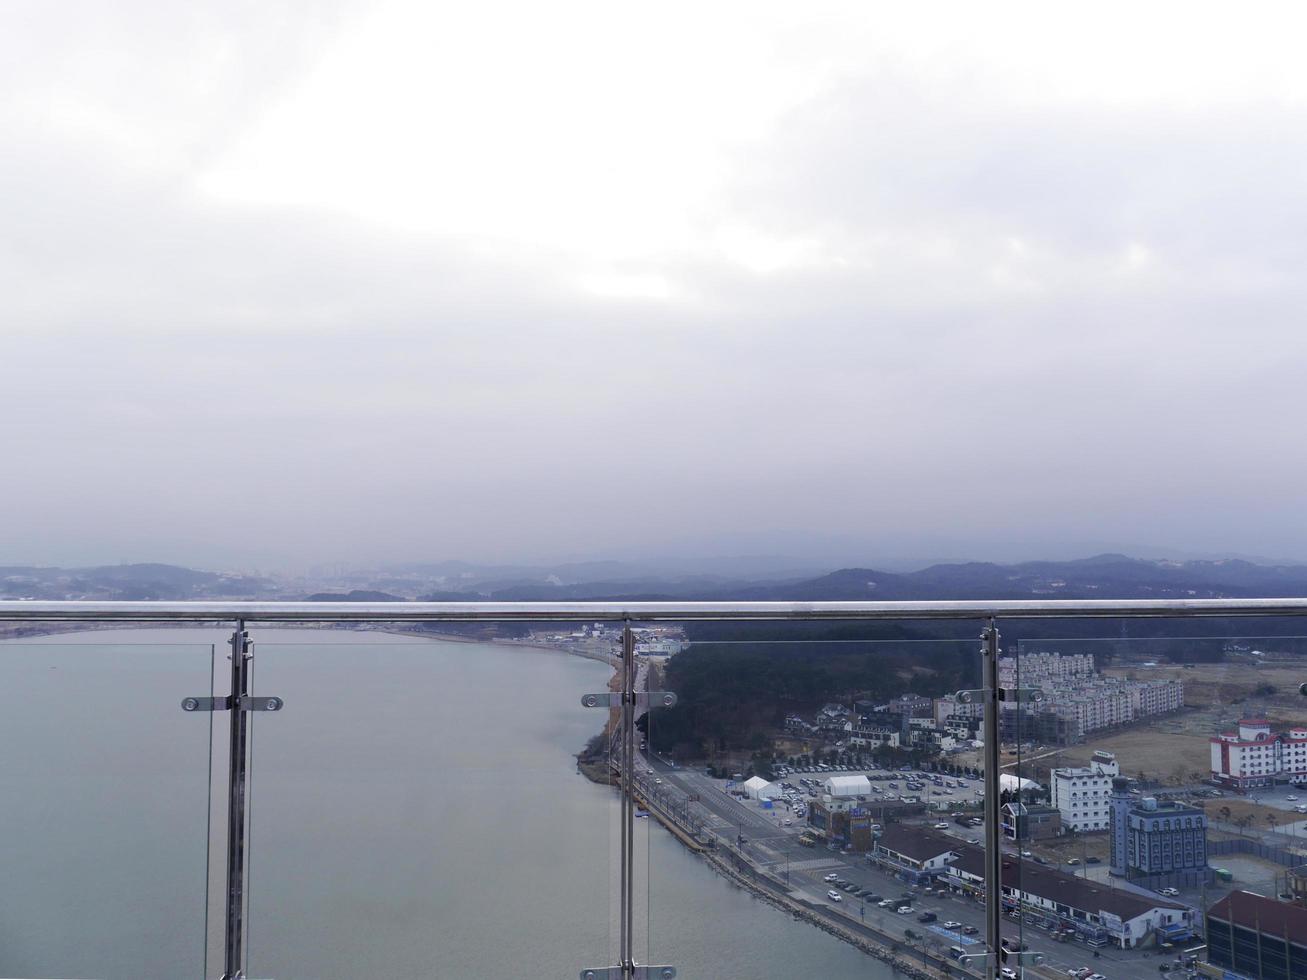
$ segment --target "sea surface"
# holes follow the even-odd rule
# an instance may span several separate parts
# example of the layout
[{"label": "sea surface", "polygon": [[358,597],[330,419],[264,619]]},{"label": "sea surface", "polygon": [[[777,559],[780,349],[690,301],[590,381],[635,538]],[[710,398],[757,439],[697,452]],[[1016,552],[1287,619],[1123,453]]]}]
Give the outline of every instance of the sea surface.
[{"label": "sea surface", "polygon": [[[253,714],[247,931],[250,977],[275,979],[575,978],[583,968],[612,965],[617,955],[617,807],[613,791],[577,775],[573,754],[603,725],[603,712],[581,708],[581,694],[606,689],[609,667],[556,652],[349,631],[255,628],[254,693],[284,698],[282,712]],[[0,642],[6,685],[0,737],[0,977],[172,980],[219,977],[225,842],[215,831],[226,778],[227,713],[183,713],[182,698],[227,692],[226,632],[136,628]],[[637,820],[637,960],[677,966],[680,980],[887,976],[890,968],[729,884],[651,821]]]}]

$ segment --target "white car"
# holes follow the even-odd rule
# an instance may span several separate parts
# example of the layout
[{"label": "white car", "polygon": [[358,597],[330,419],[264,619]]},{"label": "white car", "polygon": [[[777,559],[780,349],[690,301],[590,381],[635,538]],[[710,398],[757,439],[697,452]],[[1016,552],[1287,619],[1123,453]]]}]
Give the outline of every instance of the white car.
[{"label": "white car", "polygon": [[1012,968],[1004,966],[1001,969],[1000,973],[1004,980],[1017,980],[1018,973]]},{"label": "white car", "polygon": [[826,882],[834,882],[838,880],[838,874],[832,872],[826,875],[823,880]]},{"label": "white car", "polygon": [[830,890],[826,893],[829,899],[835,902],[842,902],[842,897],[836,890]]},{"label": "white car", "polygon": [[943,923],[943,928],[950,929],[957,929],[962,927],[962,923],[954,920],[950,920]]},{"label": "white car", "polygon": [[896,913],[902,915],[911,914],[913,910],[911,906],[904,905],[897,908]]}]

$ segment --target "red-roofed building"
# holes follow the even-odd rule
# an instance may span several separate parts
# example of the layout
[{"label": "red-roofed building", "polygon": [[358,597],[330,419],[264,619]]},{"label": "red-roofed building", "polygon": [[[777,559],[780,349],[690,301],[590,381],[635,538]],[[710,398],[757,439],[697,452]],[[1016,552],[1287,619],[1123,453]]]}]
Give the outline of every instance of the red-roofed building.
[{"label": "red-roofed building", "polygon": [[1307,909],[1249,892],[1236,890],[1211,906],[1207,913],[1208,966],[1220,969],[1227,976],[1231,973],[1261,980],[1304,980],[1307,976]]},{"label": "red-roofed building", "polygon": [[1269,720],[1253,718],[1240,720],[1237,731],[1223,733],[1210,739],[1212,779],[1240,793],[1253,789],[1287,783],[1307,784],[1307,726],[1293,726],[1286,732],[1272,733]]}]

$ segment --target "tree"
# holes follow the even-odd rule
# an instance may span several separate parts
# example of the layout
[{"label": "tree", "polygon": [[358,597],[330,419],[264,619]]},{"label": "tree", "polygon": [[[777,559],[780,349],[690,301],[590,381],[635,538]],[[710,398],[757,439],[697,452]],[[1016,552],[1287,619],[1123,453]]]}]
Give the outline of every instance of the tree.
[{"label": "tree", "polygon": [[1232,812],[1229,806],[1222,806],[1219,811],[1220,816],[1225,823],[1230,821]]}]

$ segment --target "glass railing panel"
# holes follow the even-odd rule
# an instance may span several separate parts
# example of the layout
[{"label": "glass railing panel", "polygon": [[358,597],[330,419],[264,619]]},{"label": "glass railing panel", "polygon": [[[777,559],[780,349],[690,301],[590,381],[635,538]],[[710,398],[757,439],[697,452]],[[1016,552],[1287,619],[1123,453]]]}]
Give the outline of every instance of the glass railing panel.
[{"label": "glass railing panel", "polygon": [[[1029,720],[1040,734],[1024,740],[1019,772],[1032,783],[1026,802],[1047,810],[1061,832],[1011,845],[1026,853],[1021,913],[1025,943],[1045,953],[1045,966],[1059,973],[1088,970],[1107,976],[1165,973],[1176,979],[1196,970],[1271,977],[1288,928],[1307,912],[1280,909],[1304,901],[1293,871],[1307,862],[1307,700],[1298,691],[1307,678],[1307,631],[1298,620],[1147,619],[1116,622],[1022,624],[1008,627],[1023,687],[1040,687],[1046,698]],[[1261,966],[1230,949],[1231,907],[1235,926],[1248,925],[1263,941]]]},{"label": "glass railing panel", "polygon": [[956,889],[948,868],[979,839],[978,718],[954,696],[978,686],[980,657],[975,625],[776,624],[687,624],[688,647],[669,656],[650,654],[652,685],[676,692],[678,705],[649,712],[647,723],[650,747],[641,788],[649,802],[650,868],[649,963],[675,966],[680,976],[861,977],[923,966],[961,971],[949,947],[974,948],[983,936],[983,910]]},{"label": "glass railing panel", "polygon": [[183,712],[182,699],[213,696],[214,648],[206,631],[140,629],[68,633],[0,642],[6,689],[0,720],[0,976],[121,979],[205,978],[207,866],[209,859],[211,712]]},{"label": "glass railing panel", "polygon": [[282,711],[253,715],[248,975],[257,977],[390,978],[550,976],[575,977],[585,967],[615,963],[611,934],[611,872],[616,801],[611,787],[586,778],[607,779],[608,750],[602,736],[580,765],[577,756],[604,727],[606,712],[583,708],[582,695],[608,689],[610,663],[523,641],[518,630],[447,636],[431,631],[282,630],[253,628],[255,693],[285,699]]}]

